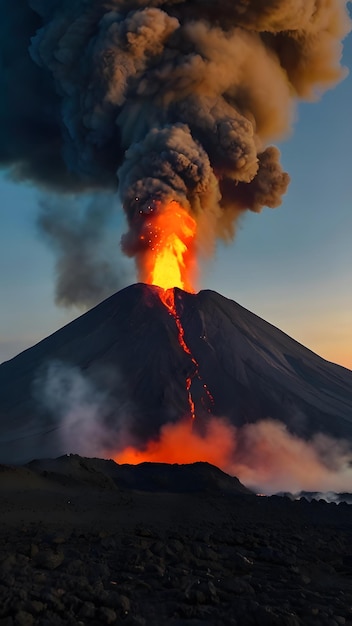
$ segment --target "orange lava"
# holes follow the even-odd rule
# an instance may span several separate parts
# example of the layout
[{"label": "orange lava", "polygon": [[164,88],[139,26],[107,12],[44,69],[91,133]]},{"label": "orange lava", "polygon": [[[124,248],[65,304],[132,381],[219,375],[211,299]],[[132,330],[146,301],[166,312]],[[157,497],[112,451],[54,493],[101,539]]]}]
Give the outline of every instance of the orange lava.
[{"label": "orange lava", "polygon": [[165,290],[176,286],[190,292],[194,292],[193,283],[195,271],[195,251],[196,221],[177,201],[172,200],[163,207],[156,202],[157,211],[149,216],[143,238],[148,237],[148,247],[144,252],[141,261],[141,278],[145,283],[159,286]]},{"label": "orange lava", "polygon": [[[193,421],[196,416],[195,406],[191,391],[192,381],[196,376],[200,381],[199,366],[186,342],[184,331],[176,306],[174,288],[176,287],[192,293],[194,292],[193,284],[196,265],[195,242],[197,225],[195,220],[175,199],[163,205],[158,201],[152,201],[144,225],[143,232],[140,238],[146,245],[138,260],[141,278],[144,282],[160,287],[159,297],[173,318],[177,328],[179,345],[189,357],[193,366],[193,372],[185,380],[190,415]],[[210,402],[214,401],[205,384],[203,386]]]},{"label": "orange lava", "polygon": [[118,463],[137,464],[144,462],[177,463],[191,463],[199,461],[205,461],[224,469],[228,468],[233,454],[234,440],[232,433],[232,428],[222,421],[213,419],[209,424],[204,434],[197,433],[188,419],[174,424],[167,424],[162,428],[159,440],[150,441],[144,450],[139,450],[130,446],[114,456],[113,460]]},{"label": "orange lava", "polygon": [[183,327],[175,305],[175,294],[174,289],[170,288],[171,289],[164,290],[160,292],[160,298],[164,305],[172,316],[174,318],[178,333],[178,340],[179,344],[183,350],[190,358],[194,366],[194,375],[186,378],[186,388],[188,396],[188,401],[191,417],[193,419],[195,419],[195,407],[191,392],[191,386],[193,377],[198,373],[198,364],[185,340]]}]

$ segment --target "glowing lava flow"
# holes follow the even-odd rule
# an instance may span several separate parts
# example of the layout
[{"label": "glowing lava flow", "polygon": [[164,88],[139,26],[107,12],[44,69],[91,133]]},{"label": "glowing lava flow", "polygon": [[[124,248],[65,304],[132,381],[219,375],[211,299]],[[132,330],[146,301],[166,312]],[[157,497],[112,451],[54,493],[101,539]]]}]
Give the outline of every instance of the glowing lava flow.
[{"label": "glowing lava flow", "polygon": [[[178,333],[178,341],[182,349],[190,358],[194,367],[194,373],[186,378],[186,387],[191,418],[195,419],[195,406],[191,391],[192,380],[196,377],[201,381],[198,364],[185,340],[185,333],[176,307],[174,287],[178,287],[186,291],[193,293],[192,279],[195,272],[195,253],[196,221],[177,201],[173,200],[163,206],[157,202],[151,205],[152,210],[146,221],[141,237],[148,244],[141,260],[143,267],[141,273],[144,282],[160,287],[160,299],[175,321]],[[204,383],[203,387],[212,403],[213,399]]]},{"label": "glowing lava flow", "polygon": [[176,309],[175,298],[175,293],[173,287],[163,291],[160,294],[160,298],[164,305],[169,311],[175,321],[178,332],[178,341],[181,347],[186,354],[189,355],[194,366],[194,372],[193,376],[188,376],[186,379],[186,388],[188,396],[188,402],[192,419],[195,419],[195,407],[191,392],[192,377],[196,375],[199,377],[198,371],[199,367],[198,363],[192,354],[185,340],[183,327],[179,316]]},{"label": "glowing lava flow", "polygon": [[203,383],[199,372],[199,365],[186,342],[184,334],[184,329],[176,308],[175,297],[175,292],[173,288],[163,290],[160,294],[160,298],[166,308],[167,308],[174,319],[178,332],[178,341],[183,350],[190,358],[194,366],[194,373],[186,378],[186,386],[188,397],[188,401],[190,409],[190,413],[193,420],[196,417],[195,412],[195,407],[191,392],[191,387],[192,381],[196,376],[201,383],[210,403],[213,404],[214,400],[205,383]]}]

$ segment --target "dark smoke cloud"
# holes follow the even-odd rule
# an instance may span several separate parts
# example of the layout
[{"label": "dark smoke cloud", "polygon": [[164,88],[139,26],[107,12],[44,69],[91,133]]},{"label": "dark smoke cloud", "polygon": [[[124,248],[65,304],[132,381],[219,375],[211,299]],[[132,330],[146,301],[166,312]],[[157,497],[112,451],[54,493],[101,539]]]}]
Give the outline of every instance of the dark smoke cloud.
[{"label": "dark smoke cloud", "polygon": [[114,202],[111,196],[96,194],[89,198],[88,204],[84,204],[76,196],[61,198],[46,196],[41,199],[37,225],[51,247],[56,253],[56,301],[58,305],[90,308],[130,282],[129,269],[118,257],[116,241],[111,235],[116,235],[117,228],[114,222]]},{"label": "dark smoke cloud", "polygon": [[[346,0],[130,0],[2,0],[0,12],[0,85],[2,96],[0,107],[0,163],[10,168],[13,174],[57,190],[83,190],[116,188],[118,183],[130,230],[124,241],[124,250],[132,255],[141,244],[138,236],[144,214],[156,209],[155,200],[179,199],[198,221],[202,241],[232,235],[235,219],[245,209],[260,211],[263,206],[277,207],[290,181],[279,162],[279,152],[267,143],[289,132],[295,103],[298,98],[312,99],[341,79],[345,72],[340,68],[341,40],[350,29]],[[52,221],[60,214],[54,210]]]}]

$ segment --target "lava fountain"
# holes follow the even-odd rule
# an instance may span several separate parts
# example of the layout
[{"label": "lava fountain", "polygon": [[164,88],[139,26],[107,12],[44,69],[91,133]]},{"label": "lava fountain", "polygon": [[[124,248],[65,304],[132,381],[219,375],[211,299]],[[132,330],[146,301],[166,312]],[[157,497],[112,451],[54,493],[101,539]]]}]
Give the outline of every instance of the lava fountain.
[{"label": "lava fountain", "polygon": [[148,284],[159,286],[166,292],[170,289],[177,287],[189,292],[194,293],[193,283],[196,271],[196,249],[195,242],[197,226],[195,219],[175,199],[163,205],[158,201],[152,202],[149,206],[150,211],[145,219],[139,239],[140,243],[144,243],[145,247],[138,260],[139,275],[142,281]]}]

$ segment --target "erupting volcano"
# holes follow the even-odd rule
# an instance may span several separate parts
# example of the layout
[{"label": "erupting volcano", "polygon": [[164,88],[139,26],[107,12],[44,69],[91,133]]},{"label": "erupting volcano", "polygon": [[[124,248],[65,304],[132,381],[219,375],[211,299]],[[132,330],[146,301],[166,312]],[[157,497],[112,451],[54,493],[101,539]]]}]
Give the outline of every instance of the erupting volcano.
[{"label": "erupting volcano", "polygon": [[[72,452],[90,456],[101,456],[131,462],[146,460],[177,462],[209,461],[234,474],[247,484],[253,484],[261,475],[263,483],[274,482],[277,487],[287,487],[292,473],[291,487],[314,489],[318,487],[317,478],[323,474],[327,486],[330,468],[343,466],[345,485],[351,480],[349,466],[352,442],[352,372],[323,360],[277,329],[232,301],[210,290],[192,294],[178,288],[166,290],[152,285],[138,284],[122,290],[38,344],[0,367],[0,462],[21,462],[40,457],[50,457]],[[324,474],[318,461],[322,457],[328,464]],[[339,450],[338,460],[331,460],[331,452]],[[171,304],[176,310],[176,320],[170,309]]]},{"label": "erupting volcano", "polygon": [[[139,284],[117,294],[37,346],[0,367],[1,460],[67,452],[68,443],[79,441],[77,452],[118,454],[128,446],[151,453],[155,441],[168,443],[170,432],[186,419],[187,431],[198,450],[218,419],[229,436],[230,448],[217,447],[239,457],[254,433],[246,428],[269,418],[286,425],[290,434],[305,439],[320,434],[351,440],[351,373],[325,362],[234,303],[211,292],[195,293],[199,258],[213,254],[218,240],[232,240],[238,219],[244,212],[279,207],[289,184],[289,175],[282,169],[279,150],[271,144],[290,133],[298,100],[312,100],[346,75],[341,65],[342,41],[351,28],[346,1],[193,0],[51,0],[23,0],[19,6],[11,0],[2,0],[2,88],[0,161],[16,175],[58,193],[118,192],[127,230],[121,240],[121,251],[135,260]],[[54,209],[44,200],[38,222],[57,253],[57,300],[59,304],[89,306],[117,290],[105,256],[94,255],[107,209],[100,205],[87,210],[87,221],[76,222],[68,209]],[[83,400],[72,407],[70,397]],[[88,419],[97,403],[96,416]],[[81,257],[90,261],[82,268]]]},{"label": "erupting volcano", "polygon": [[[290,135],[299,101],[312,101],[346,76],[341,64],[343,38],[352,30],[347,0],[24,0],[0,0],[0,164],[16,179],[32,182],[44,190],[36,223],[56,255],[56,304],[82,307],[87,312],[0,367],[0,490],[2,525],[0,536],[0,622],[8,624],[168,624],[352,624],[350,507],[308,502],[298,494],[320,497],[321,491],[348,503],[352,484],[352,371],[328,362],[238,304],[211,290],[198,291],[201,262],[213,255],[219,242],[231,242],[243,214],[280,207],[290,181],[275,144]],[[125,281],[125,255],[133,260],[134,276]],[[294,498],[256,498],[264,494],[291,492]],[[121,252],[121,265],[112,261],[111,246]]]}]

